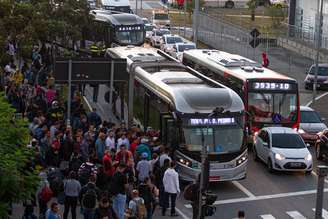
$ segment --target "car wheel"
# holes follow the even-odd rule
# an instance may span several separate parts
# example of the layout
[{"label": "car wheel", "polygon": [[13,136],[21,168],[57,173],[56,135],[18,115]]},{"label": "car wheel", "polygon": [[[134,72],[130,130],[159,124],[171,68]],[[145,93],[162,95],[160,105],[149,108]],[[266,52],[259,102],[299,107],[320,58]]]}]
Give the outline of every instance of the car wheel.
[{"label": "car wheel", "polygon": [[316,147],[316,156],[317,160],[322,160],[322,155],[321,148],[320,147],[322,146],[318,145]]},{"label": "car wheel", "polygon": [[254,161],[259,161],[259,158],[255,147],[255,145],[253,149],[254,153]]},{"label": "car wheel", "polygon": [[229,1],[225,2],[225,8],[229,8],[230,9],[234,8],[234,2],[232,1]]},{"label": "car wheel", "polygon": [[267,163],[268,171],[272,173],[273,171],[274,173],[273,165],[271,159],[269,158]]}]

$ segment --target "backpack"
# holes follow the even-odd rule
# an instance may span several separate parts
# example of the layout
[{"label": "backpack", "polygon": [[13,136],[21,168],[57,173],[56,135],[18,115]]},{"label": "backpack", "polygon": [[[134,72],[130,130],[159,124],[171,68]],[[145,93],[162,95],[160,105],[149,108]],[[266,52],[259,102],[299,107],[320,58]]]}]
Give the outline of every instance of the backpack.
[{"label": "backpack", "polygon": [[79,180],[83,186],[84,185],[88,182],[88,181],[90,177],[92,172],[93,166],[85,164],[81,164],[84,165],[80,168],[78,174],[79,172]]},{"label": "backpack", "polygon": [[184,199],[189,201],[193,201],[194,199],[194,193],[193,189],[194,185],[193,183],[185,187],[183,195],[184,195]]},{"label": "backpack", "polygon": [[41,200],[45,202],[46,203],[50,201],[53,196],[53,193],[51,189],[47,185],[43,187],[40,193],[40,196]]},{"label": "backpack", "polygon": [[144,203],[142,203],[142,199],[137,200],[139,201],[133,200],[136,204],[136,215],[137,219],[145,219],[147,215],[147,211]]},{"label": "backpack", "polygon": [[83,208],[88,209],[94,209],[96,207],[97,201],[97,194],[95,188],[88,188],[85,194],[83,195],[82,200],[82,204]]}]

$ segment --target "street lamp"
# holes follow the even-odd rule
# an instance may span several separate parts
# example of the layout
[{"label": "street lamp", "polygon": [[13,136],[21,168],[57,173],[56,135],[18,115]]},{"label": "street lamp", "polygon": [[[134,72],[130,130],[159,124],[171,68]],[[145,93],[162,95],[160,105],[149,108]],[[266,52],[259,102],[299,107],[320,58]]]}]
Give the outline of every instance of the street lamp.
[{"label": "street lamp", "polygon": [[[198,213],[198,219],[202,219],[203,214],[203,207],[202,209],[203,203],[203,194],[206,188],[205,189],[205,185],[207,187],[209,179],[205,179],[206,178],[203,176],[209,176],[209,169],[208,154],[207,147],[205,144],[204,130],[202,128],[202,142],[201,161],[201,173],[199,194]],[[220,107],[216,107],[207,117],[208,119],[216,115],[220,114],[224,112],[224,108]],[[207,123],[206,131],[208,136],[209,123]],[[205,180],[206,180],[206,185],[205,182]]]}]

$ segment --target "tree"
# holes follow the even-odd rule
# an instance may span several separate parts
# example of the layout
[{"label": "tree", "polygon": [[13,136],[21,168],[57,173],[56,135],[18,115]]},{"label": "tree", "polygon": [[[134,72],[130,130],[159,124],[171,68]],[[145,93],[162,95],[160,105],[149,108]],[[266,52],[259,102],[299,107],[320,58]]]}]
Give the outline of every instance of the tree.
[{"label": "tree", "polygon": [[287,10],[280,4],[272,4],[272,5],[266,8],[267,14],[271,17],[272,21],[272,27],[275,28],[280,27],[282,20],[283,22],[287,15]]},{"label": "tree", "polygon": [[[188,12],[189,16],[191,16],[193,12],[193,11],[195,8],[195,0],[184,0],[187,1],[187,5],[186,10]],[[199,7],[202,8],[204,6],[205,2],[204,0],[199,0]]]},{"label": "tree", "polygon": [[251,12],[251,20],[254,21],[255,21],[255,11],[257,7],[257,0],[249,0],[247,3],[248,8]]},{"label": "tree", "polygon": [[0,218],[8,218],[8,211],[11,203],[15,203],[29,199],[35,194],[39,181],[37,171],[34,170],[32,162],[34,155],[34,151],[27,148],[29,136],[28,132],[27,123],[21,119],[15,119],[15,110],[10,105],[1,92],[0,97],[0,175]]}]

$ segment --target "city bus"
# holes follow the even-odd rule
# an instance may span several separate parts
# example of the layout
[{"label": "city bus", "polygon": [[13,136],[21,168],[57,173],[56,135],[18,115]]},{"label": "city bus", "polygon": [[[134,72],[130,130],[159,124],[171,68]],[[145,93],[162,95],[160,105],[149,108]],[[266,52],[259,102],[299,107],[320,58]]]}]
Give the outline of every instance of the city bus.
[{"label": "city bus", "polygon": [[144,24],[141,18],[134,14],[117,12],[113,11],[103,10],[93,10],[90,12],[94,17],[94,22],[92,26],[86,31],[87,39],[89,39],[93,42],[96,42],[101,44],[107,48],[115,46],[135,45],[139,46],[143,44],[145,40],[145,35]]},{"label": "city bus", "polygon": [[183,63],[206,75],[216,81],[220,82],[236,91],[244,101],[246,113],[247,129],[250,137],[249,139],[252,144],[253,136],[257,134],[258,130],[266,126],[283,126],[298,129],[300,121],[300,105],[297,81],[286,76],[264,67],[253,61],[239,55],[227,53],[222,51],[214,50],[189,50],[184,52],[183,57]]},{"label": "city bus", "polygon": [[[209,182],[237,180],[245,178],[247,162],[247,148],[244,129],[244,106],[242,100],[234,91],[219,83],[182,64],[165,53],[154,48],[134,47],[133,46],[109,48],[106,53],[113,57],[127,58],[127,72],[135,74],[133,110],[134,121],[142,127],[150,127],[160,131],[161,143],[172,149],[177,165],[179,175],[182,180],[189,181],[195,180],[201,171],[201,158],[200,153],[203,147],[207,147],[209,154],[209,163],[210,169]],[[218,114],[212,114],[214,109],[220,109]],[[202,135],[205,140],[202,142]]]},{"label": "city bus", "polygon": [[129,0],[101,0],[100,3],[101,8],[105,9],[106,10],[116,11],[120,12],[129,13],[133,13],[133,10],[132,12]]}]

